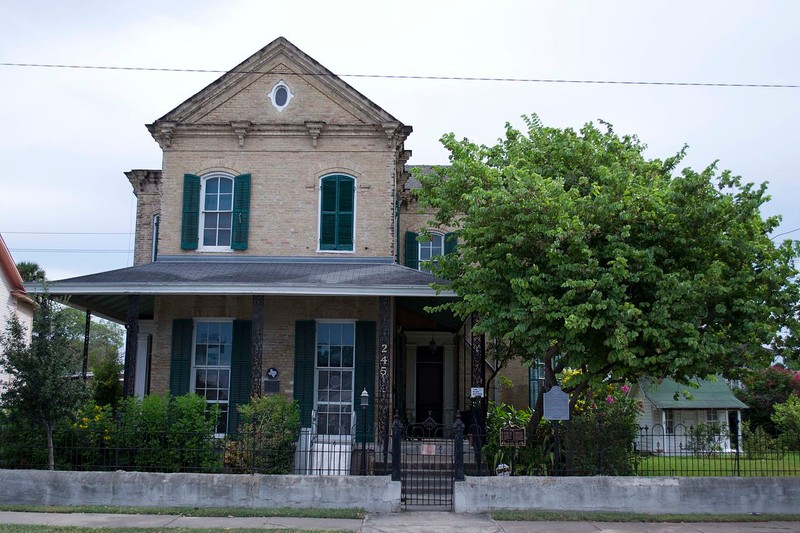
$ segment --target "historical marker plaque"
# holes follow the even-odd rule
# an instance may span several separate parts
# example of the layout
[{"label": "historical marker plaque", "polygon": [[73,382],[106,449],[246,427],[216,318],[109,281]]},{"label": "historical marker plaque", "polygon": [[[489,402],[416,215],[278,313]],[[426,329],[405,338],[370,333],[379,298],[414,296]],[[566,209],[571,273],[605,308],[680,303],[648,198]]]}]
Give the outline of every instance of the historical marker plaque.
[{"label": "historical marker plaque", "polygon": [[509,427],[500,428],[500,447],[524,447],[526,444],[526,440],[525,429],[520,427],[511,426]]},{"label": "historical marker plaque", "polygon": [[544,406],[543,418],[547,420],[569,420],[569,395],[561,390],[559,386],[553,386],[551,390],[543,394]]}]

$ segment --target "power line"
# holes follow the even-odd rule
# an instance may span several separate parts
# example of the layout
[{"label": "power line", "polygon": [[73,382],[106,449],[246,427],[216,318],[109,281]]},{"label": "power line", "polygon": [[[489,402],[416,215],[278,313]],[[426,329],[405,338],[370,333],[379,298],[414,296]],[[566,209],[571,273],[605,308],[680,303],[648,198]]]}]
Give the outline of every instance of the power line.
[{"label": "power line", "polygon": [[775,235],[770,238],[770,240],[773,240],[778,237],[792,233],[799,231],[800,231],[800,227],[799,227]]},{"label": "power line", "polygon": [[34,231],[4,231],[0,233],[1,234],[38,235],[131,235],[131,232],[56,232]]},{"label": "power line", "polygon": [[691,82],[674,81],[612,80],[580,79],[518,78],[504,77],[442,76],[372,74],[345,73],[336,75],[329,72],[307,73],[298,73],[287,71],[234,70],[167,68],[115,66],[107,65],[84,65],[0,62],[0,66],[11,67],[65,69],[158,72],[187,73],[206,73],[223,74],[228,72],[238,74],[265,74],[272,73],[284,76],[303,76],[364,78],[442,81],[506,82],[523,83],[580,84],[652,86],[697,87],[754,88],[770,88],[793,89],[800,88],[800,84],[756,83]]},{"label": "power line", "polygon": [[99,253],[129,253],[130,250],[124,249],[63,249],[25,248],[10,248],[10,252],[23,253],[88,253],[92,254]]}]

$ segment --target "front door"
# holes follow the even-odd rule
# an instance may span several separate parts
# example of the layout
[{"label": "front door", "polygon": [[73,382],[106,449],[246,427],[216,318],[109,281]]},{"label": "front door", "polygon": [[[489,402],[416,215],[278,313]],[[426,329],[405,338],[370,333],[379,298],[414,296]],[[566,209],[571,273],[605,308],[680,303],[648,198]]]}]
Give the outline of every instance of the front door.
[{"label": "front door", "polygon": [[440,345],[433,350],[427,346],[417,347],[416,362],[416,423],[423,423],[429,415],[439,424],[443,423],[444,396],[443,392],[444,374],[444,354],[443,349]]}]

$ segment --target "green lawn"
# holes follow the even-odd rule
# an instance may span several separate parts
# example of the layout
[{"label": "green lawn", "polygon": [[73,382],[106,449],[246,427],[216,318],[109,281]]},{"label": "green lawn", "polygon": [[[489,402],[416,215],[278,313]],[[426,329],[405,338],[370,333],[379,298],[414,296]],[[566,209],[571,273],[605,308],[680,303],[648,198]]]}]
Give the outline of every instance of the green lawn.
[{"label": "green lawn", "polygon": [[751,459],[742,453],[738,459],[732,454],[721,454],[711,457],[689,456],[640,456],[637,468],[637,474],[641,476],[753,476],[800,476],[800,452],[788,452],[783,454],[776,454],[770,457]]}]

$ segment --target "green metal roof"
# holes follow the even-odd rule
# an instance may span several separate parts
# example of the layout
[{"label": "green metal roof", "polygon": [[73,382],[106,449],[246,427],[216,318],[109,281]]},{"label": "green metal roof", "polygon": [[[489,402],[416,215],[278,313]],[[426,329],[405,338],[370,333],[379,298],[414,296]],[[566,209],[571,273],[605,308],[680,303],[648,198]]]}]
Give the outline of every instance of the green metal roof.
[{"label": "green metal roof", "polygon": [[698,387],[678,383],[671,379],[665,379],[659,382],[646,379],[640,379],[639,384],[645,396],[659,409],[745,409],[749,407],[736,398],[728,385],[721,377],[713,381],[693,378],[689,381],[695,383]]}]

